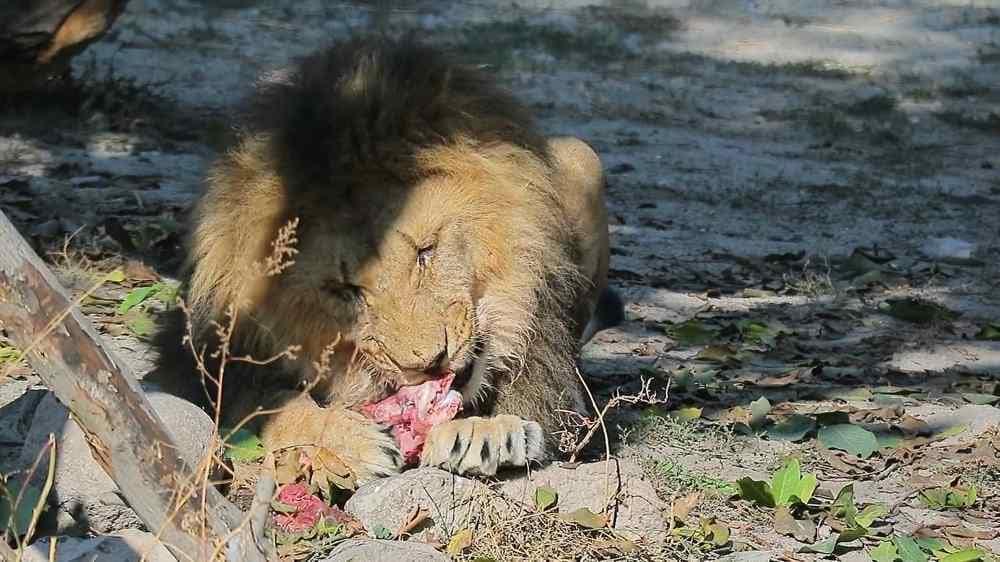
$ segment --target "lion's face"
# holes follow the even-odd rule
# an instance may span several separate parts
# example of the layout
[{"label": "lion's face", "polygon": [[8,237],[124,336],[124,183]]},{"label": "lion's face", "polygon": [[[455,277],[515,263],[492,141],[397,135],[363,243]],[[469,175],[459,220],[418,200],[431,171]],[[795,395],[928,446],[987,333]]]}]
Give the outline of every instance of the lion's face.
[{"label": "lion's face", "polygon": [[280,282],[278,290],[298,293],[299,304],[325,320],[324,333],[337,332],[353,341],[368,372],[395,385],[416,384],[449,371],[460,372],[471,364],[476,346],[476,258],[469,217],[476,214],[454,198],[459,187],[446,178],[430,177],[412,186],[387,185],[357,195],[351,206],[329,214],[329,205],[307,203],[300,207],[300,250],[295,264]]}]

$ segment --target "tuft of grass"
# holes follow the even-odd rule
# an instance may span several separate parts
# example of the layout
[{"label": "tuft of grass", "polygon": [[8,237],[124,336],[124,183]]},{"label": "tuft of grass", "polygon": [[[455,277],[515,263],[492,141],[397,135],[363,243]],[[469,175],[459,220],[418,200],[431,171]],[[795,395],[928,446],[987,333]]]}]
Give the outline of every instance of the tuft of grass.
[{"label": "tuft of grass", "polygon": [[705,492],[710,496],[729,497],[737,492],[737,488],[732,482],[706,474],[702,472],[697,472],[683,465],[668,459],[648,460],[643,468],[658,488],[670,490],[675,493],[684,493],[697,491]]}]

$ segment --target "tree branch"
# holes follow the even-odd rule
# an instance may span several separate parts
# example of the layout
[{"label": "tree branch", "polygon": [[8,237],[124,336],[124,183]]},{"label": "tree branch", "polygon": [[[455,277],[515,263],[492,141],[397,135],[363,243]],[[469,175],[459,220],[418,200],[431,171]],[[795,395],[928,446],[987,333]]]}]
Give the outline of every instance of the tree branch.
[{"label": "tree branch", "polygon": [[[245,515],[210,485],[202,487],[195,472],[185,462],[127,366],[115,358],[87,320],[69,300],[57,279],[0,211],[0,324],[19,348],[25,350],[28,361],[46,385],[69,410],[86,435],[93,456],[116,482],[125,498],[150,530],[157,534],[180,560],[208,560],[213,551],[226,552],[231,560],[262,561],[268,559]],[[215,548],[225,539],[225,548]]]}]

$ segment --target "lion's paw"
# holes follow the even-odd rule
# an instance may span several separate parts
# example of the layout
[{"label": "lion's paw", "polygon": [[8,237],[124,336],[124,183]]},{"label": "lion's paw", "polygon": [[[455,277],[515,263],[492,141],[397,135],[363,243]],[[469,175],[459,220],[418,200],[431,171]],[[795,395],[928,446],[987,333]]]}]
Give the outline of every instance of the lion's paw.
[{"label": "lion's paw", "polygon": [[338,452],[355,474],[359,484],[372,479],[399,474],[405,463],[396,442],[388,428],[360,419],[348,438],[331,435],[329,430],[324,432],[331,449]]},{"label": "lion's paw", "polygon": [[431,430],[425,443],[421,457],[421,466],[434,466],[446,469],[457,474],[477,474],[487,476],[494,475],[499,468],[509,466],[525,466],[528,462],[542,460],[545,456],[543,431],[539,424],[513,415],[499,415],[490,418],[472,417],[453,420],[435,427]]},{"label": "lion's paw", "polygon": [[377,478],[398,474],[402,469],[404,463],[395,439],[386,427],[372,422],[359,413],[341,408],[322,408],[315,405],[286,410],[272,417],[265,426],[263,435],[266,447],[271,450],[290,447],[315,447],[328,449],[350,468],[358,484]]}]

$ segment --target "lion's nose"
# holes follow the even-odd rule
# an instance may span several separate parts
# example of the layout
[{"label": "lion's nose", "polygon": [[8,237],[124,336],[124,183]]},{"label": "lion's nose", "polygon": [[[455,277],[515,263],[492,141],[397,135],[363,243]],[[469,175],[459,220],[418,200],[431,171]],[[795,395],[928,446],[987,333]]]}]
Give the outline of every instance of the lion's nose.
[{"label": "lion's nose", "polygon": [[416,349],[410,352],[410,361],[396,363],[400,368],[404,384],[409,385],[419,384],[443,375],[447,370],[448,353],[446,348],[442,348],[436,352],[422,352]]}]

